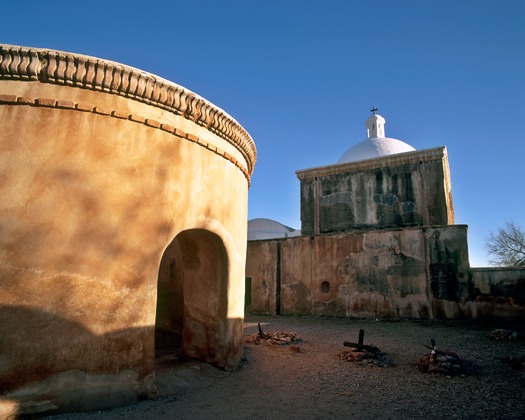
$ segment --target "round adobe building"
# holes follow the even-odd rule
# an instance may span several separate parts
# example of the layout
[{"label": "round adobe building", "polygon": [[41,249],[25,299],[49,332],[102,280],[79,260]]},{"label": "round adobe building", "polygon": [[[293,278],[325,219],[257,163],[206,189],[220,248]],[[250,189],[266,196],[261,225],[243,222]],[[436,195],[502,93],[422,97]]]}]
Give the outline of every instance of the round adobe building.
[{"label": "round adobe building", "polygon": [[229,370],[241,360],[248,188],[256,157],[255,144],[247,132],[227,113],[187,89],[149,73],[114,62],[86,56],[50,50],[0,45],[0,316],[2,357],[0,361],[0,416],[98,409],[124,404],[155,395],[154,365],[156,356],[170,350]]}]

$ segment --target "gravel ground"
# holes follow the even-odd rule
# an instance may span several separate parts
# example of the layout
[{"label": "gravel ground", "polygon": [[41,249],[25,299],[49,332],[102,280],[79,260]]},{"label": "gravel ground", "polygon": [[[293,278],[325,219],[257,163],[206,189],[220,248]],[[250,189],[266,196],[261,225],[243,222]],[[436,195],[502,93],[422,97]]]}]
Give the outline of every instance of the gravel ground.
[{"label": "gravel ground", "polygon": [[[257,332],[259,322],[265,332],[296,332],[303,340],[293,346],[245,343],[245,358],[237,372],[224,372],[203,363],[169,357],[158,360],[156,372],[159,396],[156,400],[143,401],[130,406],[99,412],[54,416],[53,419],[157,419],[341,419],[345,418],[414,419],[453,419],[525,419],[525,371],[515,369],[501,360],[509,356],[525,357],[525,341],[493,341],[489,335],[495,328],[510,328],[503,324],[476,324],[454,321],[391,321],[338,318],[248,316],[245,321],[245,333],[247,337]],[[437,349],[453,351],[473,365],[473,370],[464,375],[451,375],[420,373],[416,363],[430,351],[423,344],[429,345],[432,338],[436,339]],[[365,331],[364,343],[377,346],[393,361],[394,367],[366,366],[340,358],[344,341],[357,341],[360,328]]]}]

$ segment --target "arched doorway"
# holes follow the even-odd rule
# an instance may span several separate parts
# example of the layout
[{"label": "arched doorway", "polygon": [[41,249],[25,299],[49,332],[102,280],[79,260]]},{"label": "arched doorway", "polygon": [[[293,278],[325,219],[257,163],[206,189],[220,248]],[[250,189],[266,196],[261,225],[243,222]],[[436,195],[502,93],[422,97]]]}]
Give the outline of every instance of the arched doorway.
[{"label": "arched doorway", "polygon": [[227,255],[221,238],[207,230],[193,229],[179,233],[165,250],[159,267],[155,344],[156,357],[177,354],[199,359],[211,363],[216,362],[220,352],[227,309],[227,280],[228,270]]}]

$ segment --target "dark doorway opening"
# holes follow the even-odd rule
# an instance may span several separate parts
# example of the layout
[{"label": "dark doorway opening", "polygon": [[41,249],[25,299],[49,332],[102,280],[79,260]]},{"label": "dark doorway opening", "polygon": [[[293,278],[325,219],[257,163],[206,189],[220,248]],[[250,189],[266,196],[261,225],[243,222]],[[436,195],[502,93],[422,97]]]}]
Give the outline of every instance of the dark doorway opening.
[{"label": "dark doorway opening", "polygon": [[245,280],[245,302],[244,306],[245,308],[251,305],[252,297],[252,278],[250,277],[246,277]]},{"label": "dark doorway opening", "polygon": [[227,318],[227,255],[221,238],[210,232],[198,229],[183,231],[173,239],[164,252],[159,266],[155,334],[155,353],[156,359],[170,360],[189,357],[215,363],[222,338],[222,322]]},{"label": "dark doorway opening", "polygon": [[183,290],[184,272],[182,264],[182,253],[179,242],[176,237],[166,249],[161,260],[158,277],[157,302],[155,332],[155,355],[156,359],[179,355],[181,350],[182,338],[183,313],[184,299]]}]

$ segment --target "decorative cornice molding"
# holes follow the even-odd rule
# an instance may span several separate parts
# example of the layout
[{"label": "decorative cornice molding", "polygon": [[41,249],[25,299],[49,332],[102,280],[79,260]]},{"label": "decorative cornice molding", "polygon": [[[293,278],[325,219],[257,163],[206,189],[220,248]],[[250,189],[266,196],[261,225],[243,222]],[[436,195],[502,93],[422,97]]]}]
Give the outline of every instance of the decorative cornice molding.
[{"label": "decorative cornice molding", "polygon": [[354,162],[345,163],[307,169],[295,171],[298,179],[311,179],[311,178],[358,171],[403,165],[408,164],[414,164],[431,161],[442,160],[448,161],[447,151],[445,145],[440,147],[396,154],[377,158]]},{"label": "decorative cornice molding", "polygon": [[239,169],[246,179],[250,187],[250,174],[246,168],[236,159],[227,152],[197,136],[156,120],[117,110],[111,110],[84,103],[77,103],[67,100],[61,100],[50,98],[36,98],[24,96],[20,96],[0,93],[0,105],[7,105],[40,107],[53,108],[85,112],[89,112],[103,116],[127,120],[134,123],[142,124],[154,129],[159,129],[179,138],[192,142],[211,151],[229,161]]},{"label": "decorative cornice molding", "polygon": [[140,101],[171,112],[204,127],[227,141],[240,151],[247,163],[249,177],[253,172],[257,154],[253,140],[244,128],[227,113],[191,91],[176,84],[144,71],[118,63],[87,56],[51,50],[0,44],[0,79],[7,79],[57,84],[94,90],[115,94]]}]

